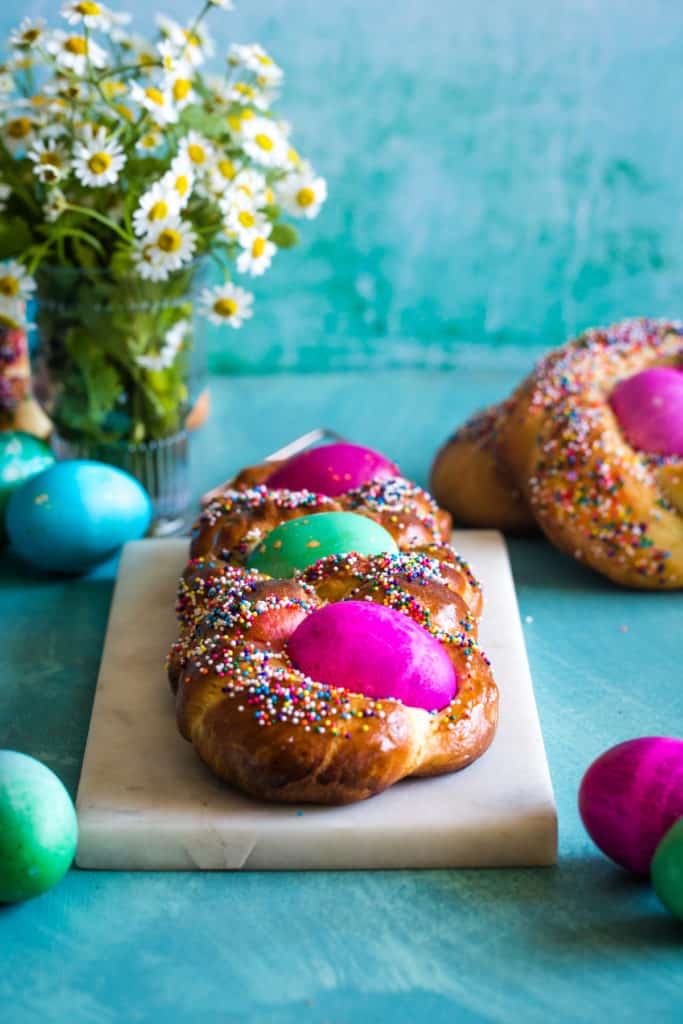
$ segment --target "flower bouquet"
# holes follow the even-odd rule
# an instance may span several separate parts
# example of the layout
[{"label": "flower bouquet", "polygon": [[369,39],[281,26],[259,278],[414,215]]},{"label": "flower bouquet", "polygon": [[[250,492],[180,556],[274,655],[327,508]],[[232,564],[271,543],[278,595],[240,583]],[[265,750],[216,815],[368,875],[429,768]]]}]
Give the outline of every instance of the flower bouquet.
[{"label": "flower bouquet", "polygon": [[[159,38],[152,43],[130,31],[130,15],[113,12],[97,1],[71,2],[62,5],[63,28],[49,29],[42,20],[24,19],[9,37],[10,55],[0,73],[0,328],[26,328],[26,301],[37,298],[41,377],[59,440],[72,449],[122,464],[121,451],[137,456],[147,445],[158,451],[183,434],[190,409],[195,307],[212,322],[238,328],[252,316],[253,295],[237,281],[265,273],[277,253],[297,242],[297,231],[284,217],[313,218],[326,198],[326,184],[291,146],[289,126],[272,114],[283,72],[258,44],[230,46],[221,73],[206,71],[215,49],[206,21],[213,9],[229,10],[231,0],[209,0],[187,26],[158,15]],[[159,499],[160,469],[155,465],[144,482]],[[215,263],[220,281],[209,286],[207,275]]]}]

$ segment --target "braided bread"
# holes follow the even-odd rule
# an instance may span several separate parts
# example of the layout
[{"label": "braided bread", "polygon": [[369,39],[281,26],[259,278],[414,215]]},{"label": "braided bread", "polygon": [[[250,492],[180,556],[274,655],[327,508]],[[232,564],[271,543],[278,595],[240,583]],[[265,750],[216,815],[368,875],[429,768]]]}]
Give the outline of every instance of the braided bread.
[{"label": "braided bread", "polygon": [[644,589],[683,588],[683,373],[683,324],[633,319],[605,329],[592,329],[546,357],[508,400],[474,417],[454,434],[437,456],[432,471],[432,485],[437,498],[460,522],[520,532],[538,525],[556,546],[618,583]]},{"label": "braided bread", "polygon": [[[498,695],[489,662],[477,644],[477,627],[482,607],[481,587],[466,563],[444,543],[451,521],[428,494],[400,477],[368,482],[334,498],[306,491],[269,490],[257,466],[248,468],[203,511],[192,532],[191,558],[180,582],[177,610],[180,632],[168,658],[169,679],[175,695],[178,727],[213,772],[250,795],[271,801],[341,804],[371,797],[404,777],[433,775],[460,769],[479,757],[491,744],[497,724]],[[289,644],[299,627],[323,609],[342,602],[347,609],[382,606],[436,647],[457,679],[456,695],[443,707],[431,711],[392,698],[371,696],[309,677],[293,663]],[[396,541],[398,552],[329,554],[295,571],[290,578],[272,578],[250,564],[261,543],[274,530],[294,520],[314,522],[317,514],[333,511],[351,512],[379,522]]]}]

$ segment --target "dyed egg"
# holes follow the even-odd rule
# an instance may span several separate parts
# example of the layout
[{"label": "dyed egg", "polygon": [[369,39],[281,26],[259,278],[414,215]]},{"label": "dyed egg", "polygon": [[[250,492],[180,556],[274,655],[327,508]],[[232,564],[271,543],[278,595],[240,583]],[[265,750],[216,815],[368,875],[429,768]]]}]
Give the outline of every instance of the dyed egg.
[{"label": "dyed egg", "polygon": [[621,382],[613,391],[610,400],[614,412],[626,437],[635,448],[644,452],[683,457],[683,372],[671,367],[655,367],[637,374]]},{"label": "dyed egg", "polygon": [[399,475],[399,469],[383,455],[371,449],[348,443],[334,443],[308,450],[292,458],[274,472],[267,480],[268,487],[295,490],[304,489],[334,497],[373,480],[381,480]]},{"label": "dyed egg", "polygon": [[76,813],[70,797],[62,783],[54,773],[39,761],[20,753],[5,750],[0,752],[0,902],[14,902],[27,899],[46,891],[60,881],[71,865],[76,851],[78,833]]},{"label": "dyed egg", "polygon": [[683,815],[683,741],[671,738],[647,737],[628,741],[611,748],[593,763],[584,776],[579,790],[579,810],[586,829],[597,846],[609,857],[621,865],[635,872],[647,874],[657,845],[674,822]]},{"label": "dyed egg", "polygon": [[141,538],[147,531],[151,517],[151,501],[142,486],[127,473],[105,464],[82,460],[75,460],[58,463],[34,477],[13,492],[7,506],[6,525],[11,544],[20,557],[40,570],[77,574],[85,571],[111,555],[127,541]]},{"label": "dyed egg", "polygon": [[54,463],[55,458],[51,450],[44,442],[29,434],[18,432],[2,432],[0,436],[0,523],[4,517],[6,506],[12,492],[22,483]]},{"label": "dyed egg", "polygon": [[273,577],[291,577],[297,569],[303,569],[320,559],[329,555],[356,552],[363,555],[374,555],[384,553],[396,553],[398,548],[393,538],[382,526],[367,517],[352,512],[324,512],[298,518],[282,523],[269,533],[250,555],[247,566]]},{"label": "dyed egg", "polygon": [[683,920],[683,818],[680,818],[668,831],[658,846],[651,865],[651,875],[654,888],[657,895],[666,908],[676,917]]},{"label": "dyed egg", "polygon": [[440,709],[453,700],[457,687],[455,670],[445,650],[429,632],[409,617],[391,608],[368,601],[344,601],[327,605],[308,616],[296,629],[288,642],[288,650],[294,665],[314,680],[376,699],[394,698],[408,705],[430,711]]}]

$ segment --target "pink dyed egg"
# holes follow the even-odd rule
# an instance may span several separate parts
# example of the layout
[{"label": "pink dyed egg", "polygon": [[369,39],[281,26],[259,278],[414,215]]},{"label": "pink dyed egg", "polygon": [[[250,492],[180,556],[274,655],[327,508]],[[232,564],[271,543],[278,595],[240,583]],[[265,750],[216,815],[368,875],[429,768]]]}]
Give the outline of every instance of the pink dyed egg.
[{"label": "pink dyed egg", "polygon": [[306,451],[294,457],[279,468],[266,480],[269,487],[293,490],[308,490],[334,497],[373,480],[380,480],[399,475],[399,469],[383,455],[369,448],[347,443],[334,443]]},{"label": "pink dyed egg", "polygon": [[656,454],[683,456],[683,372],[670,367],[655,367],[637,374],[621,382],[613,391],[610,400],[614,412],[626,437],[633,447],[644,452]]},{"label": "pink dyed egg", "polygon": [[430,633],[407,616],[386,606],[364,601],[345,601],[328,605],[314,612],[299,625],[289,640],[288,649],[294,665],[314,680],[377,699],[395,698],[410,706],[433,710],[441,709],[454,698],[457,687],[455,670],[444,649]]},{"label": "pink dyed egg", "polygon": [[662,838],[675,821],[683,816],[683,741],[674,738],[646,737],[624,742],[610,749],[595,761],[584,775],[579,792],[579,810],[586,829],[597,846],[609,857],[621,865],[635,872],[647,874],[655,851]]}]

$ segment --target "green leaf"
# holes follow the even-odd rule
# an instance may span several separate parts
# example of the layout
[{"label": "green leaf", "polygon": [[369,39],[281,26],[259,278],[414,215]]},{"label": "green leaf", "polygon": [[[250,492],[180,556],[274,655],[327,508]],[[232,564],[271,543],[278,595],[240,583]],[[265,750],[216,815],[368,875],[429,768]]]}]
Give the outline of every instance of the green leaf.
[{"label": "green leaf", "polygon": [[295,246],[299,240],[299,234],[296,228],[291,224],[281,223],[274,226],[270,236],[271,241],[280,248],[286,249]]},{"label": "green leaf", "polygon": [[25,220],[19,217],[14,217],[0,222],[0,260],[10,259],[21,255],[30,246],[33,241],[31,230]]}]

